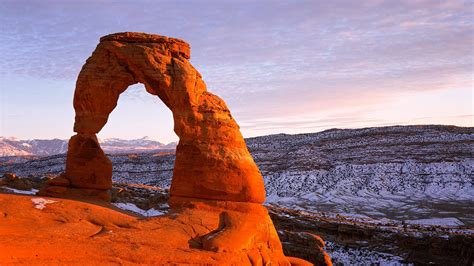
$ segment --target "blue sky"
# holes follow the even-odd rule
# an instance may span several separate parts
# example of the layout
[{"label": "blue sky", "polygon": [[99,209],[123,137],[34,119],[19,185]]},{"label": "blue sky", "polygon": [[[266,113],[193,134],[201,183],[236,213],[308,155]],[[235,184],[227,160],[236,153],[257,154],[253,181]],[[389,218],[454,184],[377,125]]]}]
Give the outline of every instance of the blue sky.
[{"label": "blue sky", "polygon": [[[400,124],[449,124],[465,126],[473,126],[473,1],[465,1],[182,1],[10,1],[0,0],[0,56],[0,113],[0,135],[22,138],[67,138],[71,135],[74,116],[72,97],[77,76],[83,64],[97,45],[100,36],[115,32],[134,31],[154,33],[183,39],[191,44],[191,62],[201,73],[210,91],[221,97],[227,102],[245,137],[277,133],[315,132],[330,128],[351,128]],[[129,88],[120,98],[119,103],[99,137],[139,138],[145,135],[167,142],[176,140],[171,114],[157,98],[146,93],[142,86],[136,85]]]}]

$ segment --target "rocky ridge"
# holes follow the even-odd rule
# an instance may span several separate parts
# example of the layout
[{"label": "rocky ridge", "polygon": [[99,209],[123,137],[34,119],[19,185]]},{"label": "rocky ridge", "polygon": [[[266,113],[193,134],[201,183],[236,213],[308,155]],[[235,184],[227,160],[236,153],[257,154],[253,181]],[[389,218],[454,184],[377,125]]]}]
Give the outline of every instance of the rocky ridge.
[{"label": "rocky ridge", "polygon": [[268,208],[273,221],[278,231],[285,250],[288,254],[311,261],[321,254],[315,249],[304,249],[314,241],[312,235],[316,234],[326,240],[325,250],[329,253],[335,265],[364,265],[376,263],[389,265],[402,263],[410,265],[470,265],[474,260],[474,227],[457,227],[409,224],[388,220],[380,220],[354,217],[321,212],[297,211],[280,207],[275,205],[269,205]]}]

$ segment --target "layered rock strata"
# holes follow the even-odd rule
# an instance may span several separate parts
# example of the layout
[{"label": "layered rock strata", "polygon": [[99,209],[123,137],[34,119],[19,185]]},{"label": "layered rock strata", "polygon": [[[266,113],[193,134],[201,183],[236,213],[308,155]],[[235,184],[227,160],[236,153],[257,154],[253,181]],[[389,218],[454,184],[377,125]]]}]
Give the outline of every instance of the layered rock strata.
[{"label": "layered rock strata", "polygon": [[224,101],[206,90],[206,86],[199,72],[189,63],[190,53],[189,45],[182,40],[156,35],[140,33],[118,33],[102,37],[99,44],[80,72],[77,82],[74,97],[74,106],[76,113],[74,129],[78,134],[72,137],[69,143],[65,177],[70,181],[70,187],[100,190],[108,190],[111,186],[111,163],[103,153],[97,141],[96,135],[106,123],[109,115],[116,106],[120,95],[132,84],[143,83],[148,92],[159,97],[173,113],[174,129],[180,140],[177,148],[171,193],[175,196],[217,200],[262,203],[265,199],[263,179],[248,150],[237,125]]},{"label": "layered rock strata", "polygon": [[[267,211],[261,204],[265,201],[265,192],[263,179],[249,152],[237,125],[224,101],[206,90],[206,86],[199,73],[189,62],[190,49],[188,44],[178,39],[142,33],[118,33],[102,37],[99,44],[80,72],[77,82],[74,97],[75,120],[74,129],[77,134],[69,140],[65,173],[49,182],[48,186],[41,191],[41,195],[110,199],[108,192],[112,185],[112,164],[100,147],[96,135],[105,125],[109,115],[116,106],[120,95],[132,84],[143,83],[148,92],[159,97],[172,112],[174,121],[174,130],[180,139],[176,151],[176,157],[170,193],[171,214],[167,218],[178,220],[193,232],[183,236],[190,247],[210,251],[241,255],[253,265],[259,265],[272,263],[286,265],[290,264],[290,260],[284,256],[281,244]],[[183,229],[170,226],[171,235],[181,236]],[[194,262],[194,258],[183,262]]]}]

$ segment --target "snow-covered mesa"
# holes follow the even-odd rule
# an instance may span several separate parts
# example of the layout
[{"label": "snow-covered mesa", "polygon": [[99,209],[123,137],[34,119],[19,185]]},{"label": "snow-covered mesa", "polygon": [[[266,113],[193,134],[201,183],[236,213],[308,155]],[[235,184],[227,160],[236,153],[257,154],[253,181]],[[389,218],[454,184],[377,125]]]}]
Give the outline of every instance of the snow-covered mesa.
[{"label": "snow-covered mesa", "polygon": [[141,209],[134,204],[132,203],[114,203],[112,204],[121,209],[133,212],[141,215],[146,217],[150,217],[163,215],[166,213],[165,212],[151,208],[152,209],[145,210]]}]

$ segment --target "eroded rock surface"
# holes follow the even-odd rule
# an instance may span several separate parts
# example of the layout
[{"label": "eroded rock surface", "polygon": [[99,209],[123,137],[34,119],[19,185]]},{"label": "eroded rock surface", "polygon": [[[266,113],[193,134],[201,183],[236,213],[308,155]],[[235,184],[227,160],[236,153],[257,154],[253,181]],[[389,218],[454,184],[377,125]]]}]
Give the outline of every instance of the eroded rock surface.
[{"label": "eroded rock surface", "polygon": [[74,106],[76,113],[74,129],[78,134],[70,139],[67,161],[66,176],[71,182],[71,187],[104,190],[111,188],[111,165],[109,160],[104,156],[95,136],[105,125],[109,115],[116,106],[120,95],[132,84],[143,83],[148,92],[159,97],[173,113],[174,129],[180,140],[177,148],[171,193],[175,196],[217,200],[262,203],[265,199],[265,191],[262,177],[249,152],[237,125],[224,101],[206,90],[206,86],[199,72],[189,63],[190,53],[189,45],[182,40],[156,35],[140,33],[118,33],[102,37],[97,47],[80,72],[77,82],[74,98]]},{"label": "eroded rock surface", "polygon": [[[159,97],[173,113],[174,129],[180,139],[177,148],[169,201],[171,213],[161,218],[142,221],[129,220],[125,225],[105,225],[111,221],[90,220],[90,237],[106,239],[111,242],[129,242],[138,249],[151,247],[163,255],[156,256],[151,262],[158,263],[250,264],[255,265],[277,264],[288,265],[295,260],[286,258],[276,231],[266,209],[261,205],[266,199],[263,179],[249,152],[237,125],[224,101],[206,90],[206,86],[197,70],[189,63],[190,53],[189,45],[182,40],[141,33],[118,33],[103,37],[95,50],[82,69],[77,80],[74,98],[75,120],[74,131],[78,133],[69,140],[65,173],[48,182],[48,186],[41,191],[40,195],[93,198],[109,201],[110,197],[109,191],[112,186],[112,164],[102,150],[96,136],[106,123],[109,115],[116,106],[120,95],[132,84],[143,83],[148,92]],[[116,232],[113,237],[104,234],[110,226]],[[160,234],[158,243],[152,236]],[[127,260],[139,258],[130,255]],[[87,228],[74,228],[88,232]],[[93,225],[102,227],[94,230]],[[142,263],[149,263],[147,257]],[[170,241],[166,245],[162,241]]]},{"label": "eroded rock surface", "polygon": [[[74,264],[83,265],[98,264],[102,265],[121,264],[173,265],[180,264],[235,265],[289,265],[289,261],[283,254],[280,243],[268,215],[261,216],[267,212],[260,204],[210,201],[196,201],[179,210],[166,215],[143,219],[115,210],[109,205],[100,206],[73,200],[40,198],[36,197],[0,194],[0,245],[3,249],[0,253],[0,262],[8,264]],[[35,207],[39,201],[50,203],[41,208]],[[231,234],[233,241],[228,241],[226,234]],[[241,231],[226,230],[230,227]]]}]

